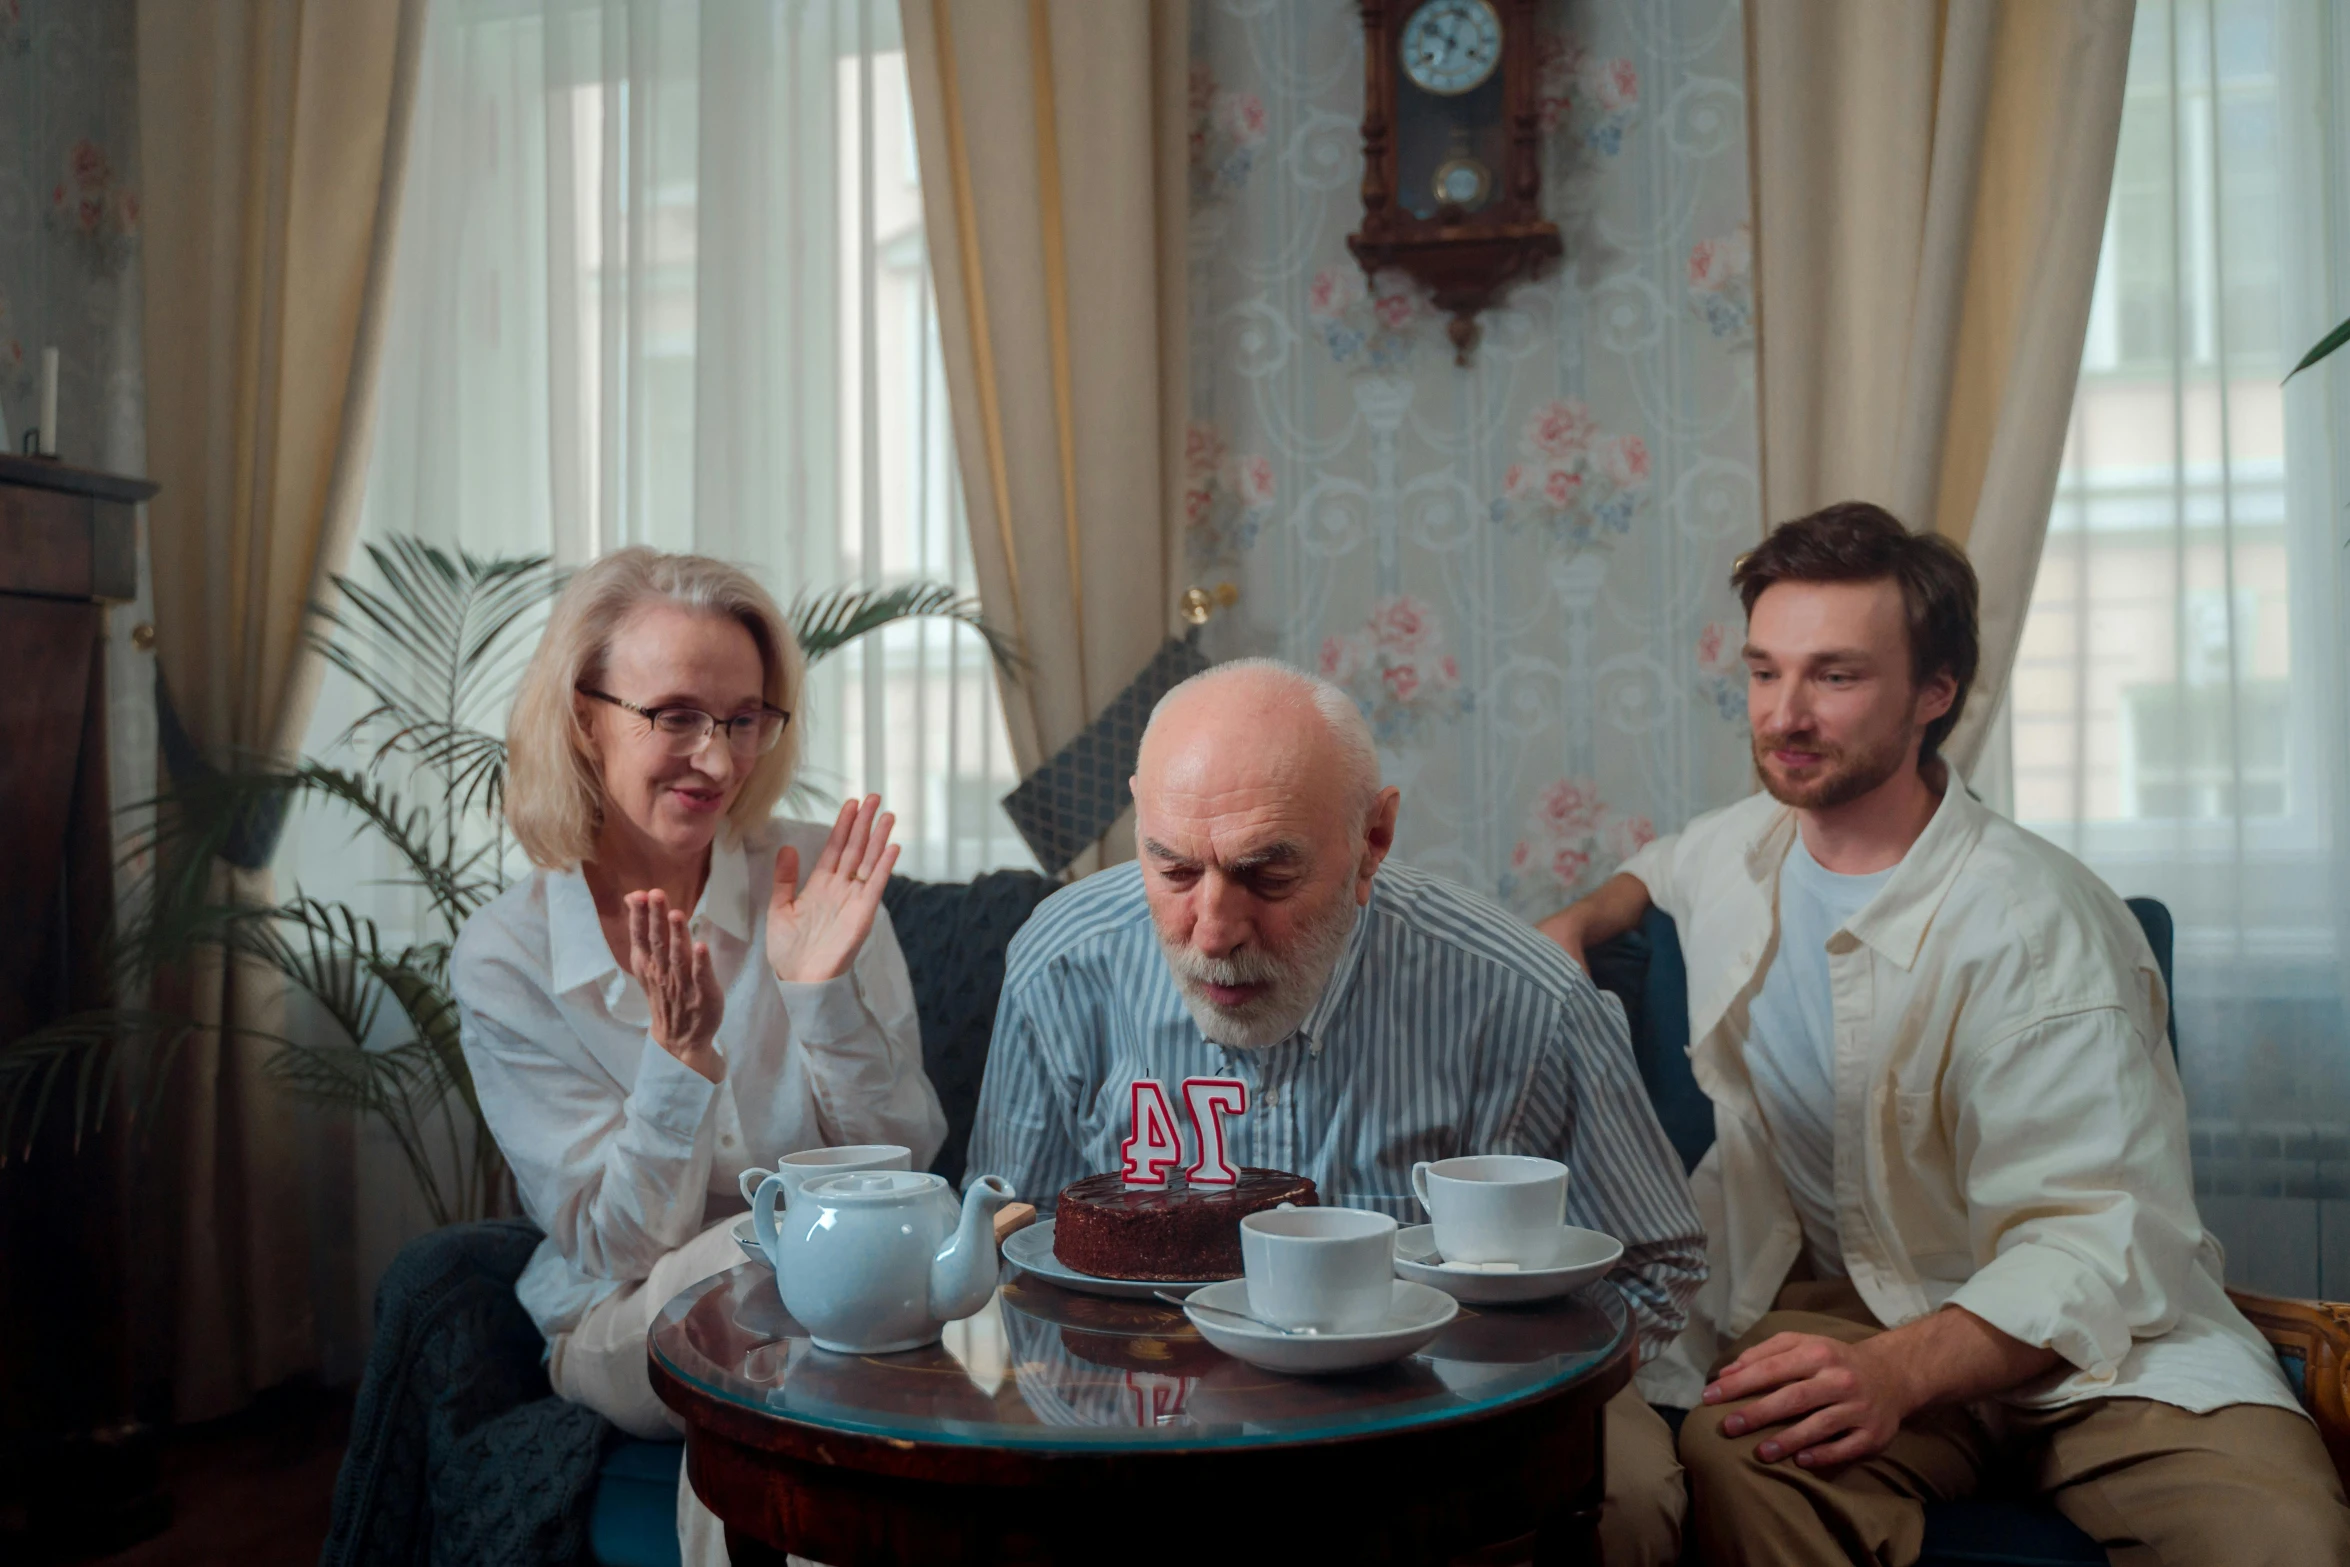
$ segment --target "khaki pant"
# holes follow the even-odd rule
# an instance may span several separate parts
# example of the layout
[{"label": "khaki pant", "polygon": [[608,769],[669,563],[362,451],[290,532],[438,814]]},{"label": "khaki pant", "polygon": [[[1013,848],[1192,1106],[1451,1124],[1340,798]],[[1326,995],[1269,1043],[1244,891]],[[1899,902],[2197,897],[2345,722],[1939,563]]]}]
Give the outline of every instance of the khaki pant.
[{"label": "khaki pant", "polygon": [[1605,1567],[1669,1567],[1678,1562],[1687,1497],[1672,1430],[1629,1384],[1605,1408],[1605,1494],[1600,1532]]},{"label": "khaki pant", "polygon": [[[1790,1567],[1842,1562],[1908,1567],[1922,1552],[1924,1502],[1970,1497],[1994,1469],[2051,1504],[2106,1548],[2114,1567],[2304,1567],[2350,1563],[2350,1508],[2314,1426],[2295,1412],[2259,1405],[2227,1406],[2201,1415],[2146,1399],[2114,1398],[2043,1410],[1998,1409],[1999,1435],[1964,1406],[1929,1410],[1910,1418],[1884,1452],[1828,1473],[1809,1472],[1786,1459],[1765,1463],[1753,1455],[1767,1430],[1729,1438],[1720,1424],[1736,1403],[1693,1409],[1680,1436],[1702,1559],[1710,1564],[1786,1564]],[[1729,1349],[1725,1361],[1776,1333],[1797,1331],[1854,1343],[1881,1331],[1848,1281],[1787,1284],[1772,1311]]]},{"label": "khaki pant", "polygon": [[[659,1310],[691,1284],[725,1271],[744,1259],[730,1232],[739,1215],[715,1222],[689,1242],[662,1257],[645,1280],[624,1286],[589,1310],[571,1331],[556,1335],[550,1344],[548,1371],[553,1390],[562,1397],[594,1409],[631,1436],[649,1440],[681,1439],[684,1424],[655,1394],[649,1380],[646,1339]],[[728,1567],[723,1527],[695,1495],[681,1467],[677,1503],[677,1524],[684,1567]]]}]

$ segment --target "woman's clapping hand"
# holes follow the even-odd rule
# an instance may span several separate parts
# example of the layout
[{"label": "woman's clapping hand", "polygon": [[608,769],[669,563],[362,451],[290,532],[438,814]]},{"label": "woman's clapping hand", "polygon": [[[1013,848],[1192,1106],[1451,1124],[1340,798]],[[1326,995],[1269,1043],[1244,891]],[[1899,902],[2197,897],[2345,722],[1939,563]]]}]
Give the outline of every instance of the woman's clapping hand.
[{"label": "woman's clapping hand", "polygon": [[779,980],[795,983],[823,982],[847,972],[871,929],[891,870],[899,856],[898,846],[887,843],[894,826],[894,815],[881,811],[877,794],[845,804],[804,886],[798,886],[799,853],[787,845],[778,855],[766,931],[768,959]]},{"label": "woman's clapping hand", "polygon": [[663,891],[632,892],[625,896],[631,969],[647,996],[654,1040],[685,1065],[714,1083],[724,1078],[724,1060],[713,1047],[723,1010],[723,991],[716,979],[707,946],[691,939],[686,913],[671,908]]}]

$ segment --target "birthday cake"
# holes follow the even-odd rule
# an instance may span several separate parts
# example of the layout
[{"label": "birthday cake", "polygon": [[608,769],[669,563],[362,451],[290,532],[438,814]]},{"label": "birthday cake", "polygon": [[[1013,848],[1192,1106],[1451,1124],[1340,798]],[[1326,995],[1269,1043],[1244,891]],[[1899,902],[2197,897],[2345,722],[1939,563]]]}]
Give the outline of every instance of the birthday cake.
[{"label": "birthday cake", "polygon": [[1133,1188],[1115,1171],[1086,1177],[1065,1188],[1058,1199],[1053,1236],[1053,1254],[1065,1267],[1097,1277],[1149,1281],[1213,1281],[1241,1277],[1243,1270],[1239,1225],[1246,1215],[1288,1203],[1305,1207],[1319,1204],[1314,1181],[1282,1171],[1243,1166],[1234,1185],[1163,1189]]}]

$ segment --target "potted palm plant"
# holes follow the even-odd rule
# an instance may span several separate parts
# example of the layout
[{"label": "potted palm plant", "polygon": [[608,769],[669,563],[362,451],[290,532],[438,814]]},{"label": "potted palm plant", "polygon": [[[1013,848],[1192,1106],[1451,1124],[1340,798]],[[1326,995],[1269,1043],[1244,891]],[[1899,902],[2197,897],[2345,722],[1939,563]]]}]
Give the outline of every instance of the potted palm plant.
[{"label": "potted palm plant", "polygon": [[[328,1026],[254,1033],[272,1047],[269,1069],[300,1098],[369,1117],[389,1132],[435,1225],[486,1216],[504,1207],[506,1169],[482,1118],[461,1049],[447,968],[464,921],[505,888],[513,847],[504,827],[502,714],[562,573],[544,557],[481,559],[402,536],[365,549],[372,580],[336,576],[334,602],[314,607],[310,644],[371,699],[324,759],[306,757],[290,768],[211,769],[183,745],[173,777],[127,855],[142,870],[110,954],[115,996],[150,996],[157,978],[205,947],[260,966],[310,1002]],[[0,1161],[27,1150],[46,1114],[70,1113],[77,1138],[120,1106],[134,1126],[161,1114],[174,1059],[207,1024],[156,1006],[120,1006],[72,1016],[0,1049]],[[334,809],[385,849],[422,909],[414,936],[393,938],[349,900],[302,889],[271,905],[225,897],[217,862],[264,865],[287,811],[301,804]],[[944,584],[917,582],[885,589],[848,588],[794,602],[788,613],[811,665],[892,622],[941,617],[979,633],[1000,665],[1012,668],[1012,651],[969,601]]]}]

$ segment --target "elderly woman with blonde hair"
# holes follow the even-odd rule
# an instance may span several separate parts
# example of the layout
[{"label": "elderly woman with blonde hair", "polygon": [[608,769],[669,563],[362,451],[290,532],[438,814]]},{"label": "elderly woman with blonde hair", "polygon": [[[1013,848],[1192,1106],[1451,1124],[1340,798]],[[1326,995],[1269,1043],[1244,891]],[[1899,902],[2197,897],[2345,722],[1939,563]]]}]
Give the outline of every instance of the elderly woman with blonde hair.
[{"label": "elderly woman with blonde hair", "polygon": [[858,1143],[904,1144],[919,1169],[944,1141],[945,1117],[924,1074],[910,981],[880,896],[898,852],[877,796],[849,801],[829,828],[769,818],[792,777],[804,660],[772,598],[744,572],[712,559],[630,548],[603,558],[570,579],[523,679],[510,720],[506,818],[535,868],[467,923],[452,960],[465,1051],[486,1120],[513,1172],[523,1208],[547,1233],[516,1291],[546,1337],[552,1387],[638,1436],[669,1436],[674,1425],[649,1386],[644,1338],[655,1314],[677,1291],[738,1261],[727,1226],[742,1210],[737,1173],[807,1148]]}]

